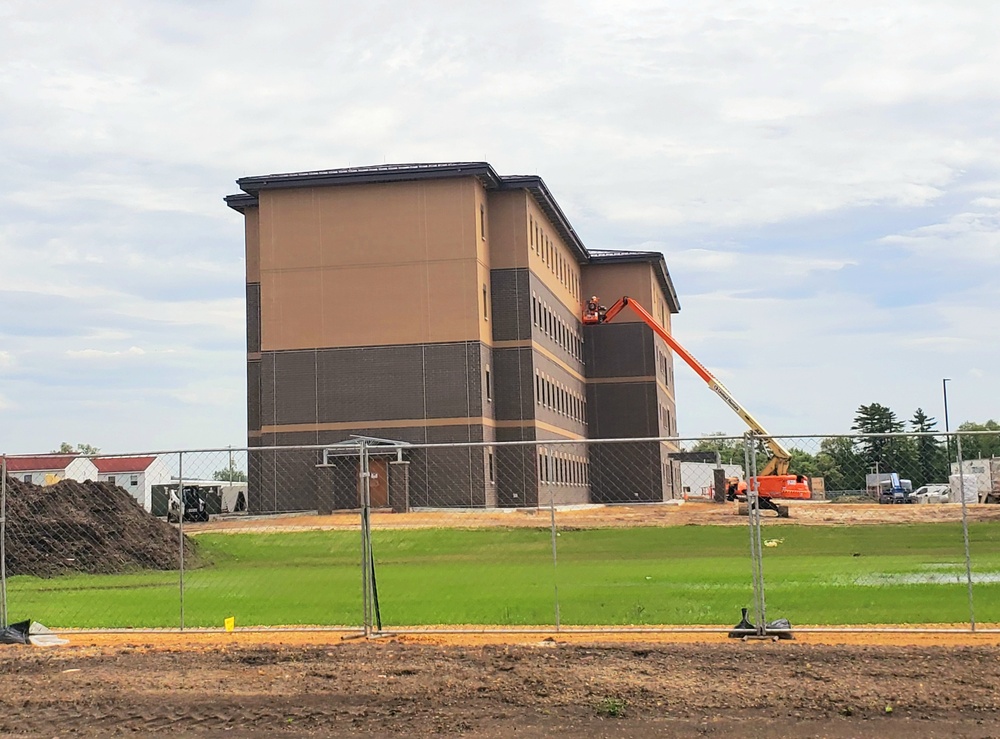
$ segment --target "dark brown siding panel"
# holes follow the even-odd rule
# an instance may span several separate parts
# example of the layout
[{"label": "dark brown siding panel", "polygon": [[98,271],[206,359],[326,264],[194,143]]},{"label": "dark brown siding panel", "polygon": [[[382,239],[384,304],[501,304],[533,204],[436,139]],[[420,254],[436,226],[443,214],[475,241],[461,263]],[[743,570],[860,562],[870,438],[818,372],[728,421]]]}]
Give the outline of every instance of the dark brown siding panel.
[{"label": "dark brown siding panel", "polygon": [[532,419],[534,415],[534,375],[532,367],[532,352],[530,348],[494,349],[494,411],[496,420],[515,420]]},{"label": "dark brown siding panel", "polygon": [[655,437],[659,436],[656,402],[657,393],[655,383],[651,382],[627,382],[589,384],[587,389],[590,438],[630,438]]},{"label": "dark brown siding panel", "polygon": [[322,423],[368,420],[413,419],[425,417],[423,362],[422,348],[418,345],[404,346],[318,350],[318,421]]},{"label": "dark brown siding panel", "polygon": [[477,411],[475,415],[481,415],[478,345],[475,352],[469,351],[466,344],[444,344],[423,346],[426,396],[426,413],[428,418],[446,418],[469,417],[474,405]]},{"label": "dark brown siding panel", "polygon": [[491,270],[492,333],[494,341],[522,340],[531,338],[531,289],[528,269],[499,269]]},{"label": "dark brown siding panel", "polygon": [[260,372],[261,404],[260,409],[261,427],[275,425],[275,405],[274,388],[275,378],[274,374],[275,354],[271,353],[264,353],[261,358],[260,365]]},{"label": "dark brown siding panel", "polygon": [[260,283],[248,283],[246,290],[247,330],[247,353],[259,353],[261,350],[261,326],[260,303]]},{"label": "dark brown siding panel", "polygon": [[312,351],[280,352],[274,355],[274,366],[275,424],[287,424],[312,423],[317,422],[317,390],[316,353]]},{"label": "dark brown siding panel", "polygon": [[[496,447],[495,452],[497,491],[496,504],[501,507],[535,507],[538,503],[538,475],[536,446],[513,446],[511,447]],[[519,436],[529,437],[534,434],[518,433]],[[506,432],[515,430],[505,429]]]},{"label": "dark brown siding panel", "polygon": [[649,327],[639,323],[620,323],[584,327],[585,353],[588,378],[622,377],[633,376],[654,376],[656,372],[654,340],[654,334]]},{"label": "dark brown siding panel", "polygon": [[259,431],[261,428],[261,363],[258,361],[249,361],[247,367],[248,422],[248,431]]},{"label": "dark brown siding panel", "polygon": [[617,503],[658,502],[665,498],[660,464],[661,456],[658,442],[638,442],[622,444],[593,444],[589,450],[591,503]]},{"label": "dark brown siding panel", "polygon": [[478,417],[483,414],[483,368],[481,358],[484,346],[479,341],[447,344],[316,350],[264,353],[261,358],[260,377],[261,396],[260,421],[263,426],[306,423],[376,422],[386,420]]}]

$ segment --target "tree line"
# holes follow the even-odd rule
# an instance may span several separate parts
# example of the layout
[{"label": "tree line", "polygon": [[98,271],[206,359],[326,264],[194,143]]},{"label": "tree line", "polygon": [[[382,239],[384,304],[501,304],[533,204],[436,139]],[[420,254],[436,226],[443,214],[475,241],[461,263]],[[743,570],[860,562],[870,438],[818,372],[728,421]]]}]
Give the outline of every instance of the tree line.
[{"label": "tree line", "polygon": [[[955,439],[930,435],[898,437],[830,437],[823,439],[815,453],[790,444],[790,471],[813,477],[823,477],[827,490],[863,490],[866,486],[866,474],[876,472],[896,472],[902,478],[911,480],[915,489],[923,485],[948,482],[950,463],[957,458]],[[858,406],[851,430],[861,434],[923,433],[930,434],[941,433],[934,418],[930,417],[919,407],[908,421],[901,420],[889,407],[876,403]],[[987,431],[998,432],[994,434],[961,437],[963,459],[1000,457],[1000,424],[991,419],[985,423],[965,422],[958,427],[957,432]],[[707,438],[698,442],[692,451],[718,451],[722,462],[744,465],[743,441],[723,438]],[[760,466],[770,455],[762,444],[757,452]]]}]

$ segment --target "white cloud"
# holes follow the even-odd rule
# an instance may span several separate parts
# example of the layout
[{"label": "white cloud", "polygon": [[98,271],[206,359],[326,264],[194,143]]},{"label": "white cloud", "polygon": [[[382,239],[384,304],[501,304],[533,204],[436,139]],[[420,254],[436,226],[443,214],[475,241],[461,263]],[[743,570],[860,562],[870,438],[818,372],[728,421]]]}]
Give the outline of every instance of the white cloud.
[{"label": "white cloud", "polygon": [[114,350],[112,351],[88,348],[80,350],[67,350],[66,355],[72,358],[84,358],[82,359],[94,358],[127,357],[144,356],[147,352],[141,348],[133,346],[125,350]]}]

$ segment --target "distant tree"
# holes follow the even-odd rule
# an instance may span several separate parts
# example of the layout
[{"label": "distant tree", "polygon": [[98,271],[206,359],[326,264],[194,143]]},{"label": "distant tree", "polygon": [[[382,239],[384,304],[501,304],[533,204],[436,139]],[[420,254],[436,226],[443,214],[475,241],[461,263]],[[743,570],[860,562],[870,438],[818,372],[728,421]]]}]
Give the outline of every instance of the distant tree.
[{"label": "distant tree", "polygon": [[716,432],[707,435],[701,439],[692,447],[691,451],[698,452],[719,452],[721,464],[734,464],[742,466],[745,462],[744,443],[742,438],[724,438],[728,435],[723,432]]},{"label": "distant tree", "polygon": [[817,467],[820,471],[819,476],[824,477],[827,490],[865,490],[866,463],[856,450],[854,440],[848,437],[830,437],[824,439],[821,443],[819,452],[816,456]]},{"label": "distant tree", "polygon": [[[932,436],[921,436],[914,439],[915,459],[915,473],[912,479],[914,487],[947,480],[948,468],[947,450],[938,439]],[[936,432],[936,420],[927,416],[922,408],[918,408],[910,421],[911,430],[916,433],[931,433]]]},{"label": "distant tree", "polygon": [[[911,476],[914,468],[915,451],[910,440],[903,437],[874,437],[857,439],[857,445],[863,464],[866,468],[877,466],[883,472],[895,471],[904,476]],[[891,409],[878,403],[873,403],[867,406],[861,405],[857,410],[852,429],[864,434],[884,434],[899,433],[904,430],[904,425]]]},{"label": "distant tree", "polygon": [[789,465],[789,471],[793,474],[802,474],[811,477],[820,476],[818,472],[819,467],[815,456],[806,451],[794,447],[789,449],[790,456]]},{"label": "distant tree", "polygon": [[92,445],[80,443],[75,446],[75,447],[67,442],[62,442],[58,450],[53,450],[52,453],[65,454],[72,454],[77,453],[85,455],[92,456],[99,454],[100,449]]},{"label": "distant tree", "polygon": [[961,424],[957,430],[964,432],[993,432],[995,433],[971,435],[967,434],[961,436],[963,459],[979,459],[995,457],[1000,457],[1000,424],[991,419],[984,423],[966,422]]},{"label": "distant tree", "polygon": [[215,471],[213,474],[213,479],[218,481],[241,482],[247,482],[247,475],[236,467],[231,461],[228,466]]},{"label": "distant tree", "polygon": [[[747,465],[745,441],[743,437],[732,438],[723,432],[715,432],[701,438],[689,451],[698,452],[718,452],[720,463],[730,465],[737,465],[747,470],[746,474],[750,474]],[[761,470],[773,456],[763,440],[757,440],[756,445],[756,469]]]}]

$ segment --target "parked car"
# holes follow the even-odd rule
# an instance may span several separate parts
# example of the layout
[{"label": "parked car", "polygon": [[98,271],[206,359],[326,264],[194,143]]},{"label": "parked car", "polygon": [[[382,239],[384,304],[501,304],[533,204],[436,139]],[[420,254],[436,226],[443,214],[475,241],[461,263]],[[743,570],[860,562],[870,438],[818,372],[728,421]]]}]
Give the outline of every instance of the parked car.
[{"label": "parked car", "polygon": [[922,486],[914,491],[913,496],[918,504],[933,504],[948,503],[950,499],[950,486],[947,484],[931,484]]}]

